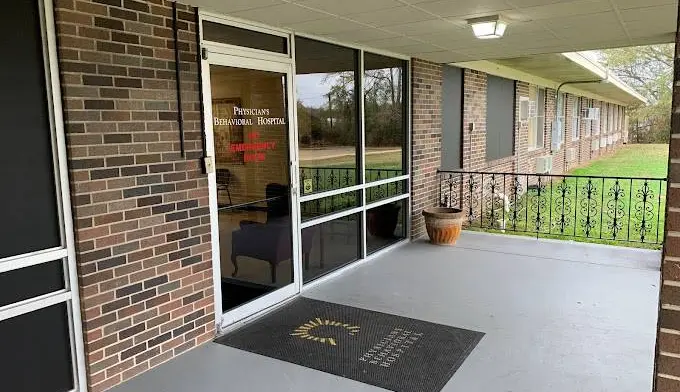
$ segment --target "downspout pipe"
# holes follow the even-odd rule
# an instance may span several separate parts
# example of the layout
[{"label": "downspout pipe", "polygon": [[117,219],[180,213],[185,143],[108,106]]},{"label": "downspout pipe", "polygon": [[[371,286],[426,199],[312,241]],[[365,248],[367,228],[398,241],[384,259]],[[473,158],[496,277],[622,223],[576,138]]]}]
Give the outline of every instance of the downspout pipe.
[{"label": "downspout pipe", "polygon": [[[604,78],[595,79],[589,80],[583,80],[567,81],[560,83],[556,91],[555,102],[555,109],[554,114],[553,127],[557,126],[558,114],[558,99],[560,91],[565,85],[583,84],[604,83],[608,81],[608,71]],[[553,149],[554,143],[551,143],[551,154],[554,153]],[[563,138],[566,138],[566,131],[563,136]],[[550,130],[554,133],[554,128]],[[567,140],[560,140],[565,142]]]}]

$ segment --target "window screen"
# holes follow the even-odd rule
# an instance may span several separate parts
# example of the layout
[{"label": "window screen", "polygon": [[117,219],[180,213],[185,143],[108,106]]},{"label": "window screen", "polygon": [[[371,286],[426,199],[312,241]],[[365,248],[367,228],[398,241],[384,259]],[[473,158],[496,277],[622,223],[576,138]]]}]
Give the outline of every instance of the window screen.
[{"label": "window screen", "polygon": [[463,89],[463,73],[461,68],[444,65],[443,70],[442,99],[442,167],[447,170],[453,170],[462,168],[462,145],[463,125],[462,121]]},{"label": "window screen", "polygon": [[32,312],[11,318],[0,322],[0,359],[3,391],[60,392],[64,392],[72,390],[74,386],[69,326],[66,303],[61,303]]},{"label": "window screen", "polygon": [[0,114],[2,121],[0,127],[2,138],[0,145],[0,177],[3,181],[0,199],[0,258],[61,246],[52,149],[49,105],[38,2],[31,0],[19,0],[0,12],[0,49],[3,55],[0,64]]},{"label": "window screen", "polygon": [[499,77],[492,76],[488,76],[487,86],[486,155],[487,160],[492,160],[512,156],[514,151],[514,126],[515,104],[515,81]]},{"label": "window screen", "polygon": [[63,260],[58,260],[44,263],[0,273],[0,307],[61,290],[65,288],[65,284],[63,264]]}]

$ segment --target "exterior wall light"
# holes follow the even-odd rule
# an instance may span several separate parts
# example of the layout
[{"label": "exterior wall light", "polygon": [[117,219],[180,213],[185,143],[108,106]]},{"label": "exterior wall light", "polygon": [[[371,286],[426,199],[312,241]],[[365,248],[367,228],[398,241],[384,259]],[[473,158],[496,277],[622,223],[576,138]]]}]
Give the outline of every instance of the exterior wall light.
[{"label": "exterior wall light", "polygon": [[503,36],[507,26],[506,22],[500,19],[499,15],[494,15],[492,16],[470,19],[467,22],[471,27],[476,38],[483,39],[489,39],[500,38]]}]

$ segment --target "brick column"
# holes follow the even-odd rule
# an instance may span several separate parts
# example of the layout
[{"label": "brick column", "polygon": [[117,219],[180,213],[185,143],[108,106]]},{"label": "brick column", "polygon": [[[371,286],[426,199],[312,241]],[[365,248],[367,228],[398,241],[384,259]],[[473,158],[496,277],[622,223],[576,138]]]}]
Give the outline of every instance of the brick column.
[{"label": "brick column", "polygon": [[130,0],[56,0],[55,10],[73,209],[89,390],[95,392],[105,390],[214,337],[214,308],[207,178],[200,170],[201,147],[196,30],[193,8],[178,5],[186,148],[186,159],[180,155],[174,46],[171,2],[159,0],[145,2]]},{"label": "brick column", "polygon": [[659,318],[656,353],[655,370],[655,392],[675,392],[680,391],[680,211],[680,84],[680,38],[680,29],[676,34],[675,74],[674,79],[673,112],[671,122],[671,138],[669,160],[669,176],[667,198],[667,218],[661,277],[662,282],[659,309]]},{"label": "brick column", "polygon": [[415,240],[426,235],[424,220],[421,214],[424,208],[436,206],[439,195],[437,171],[441,166],[442,113],[441,103],[442,93],[442,65],[414,58],[411,63],[412,73],[412,140],[411,144],[412,168],[412,215],[411,238]]}]

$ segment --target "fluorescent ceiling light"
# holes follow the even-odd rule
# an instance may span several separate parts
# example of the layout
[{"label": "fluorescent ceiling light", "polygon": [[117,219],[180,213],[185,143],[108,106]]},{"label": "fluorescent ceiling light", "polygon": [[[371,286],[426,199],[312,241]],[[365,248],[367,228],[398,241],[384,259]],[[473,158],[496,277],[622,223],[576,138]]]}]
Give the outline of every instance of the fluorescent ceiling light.
[{"label": "fluorescent ceiling light", "polygon": [[489,39],[500,38],[503,36],[507,26],[507,23],[500,19],[499,15],[493,15],[493,16],[471,19],[466,22],[471,26],[475,36],[480,39]]}]

